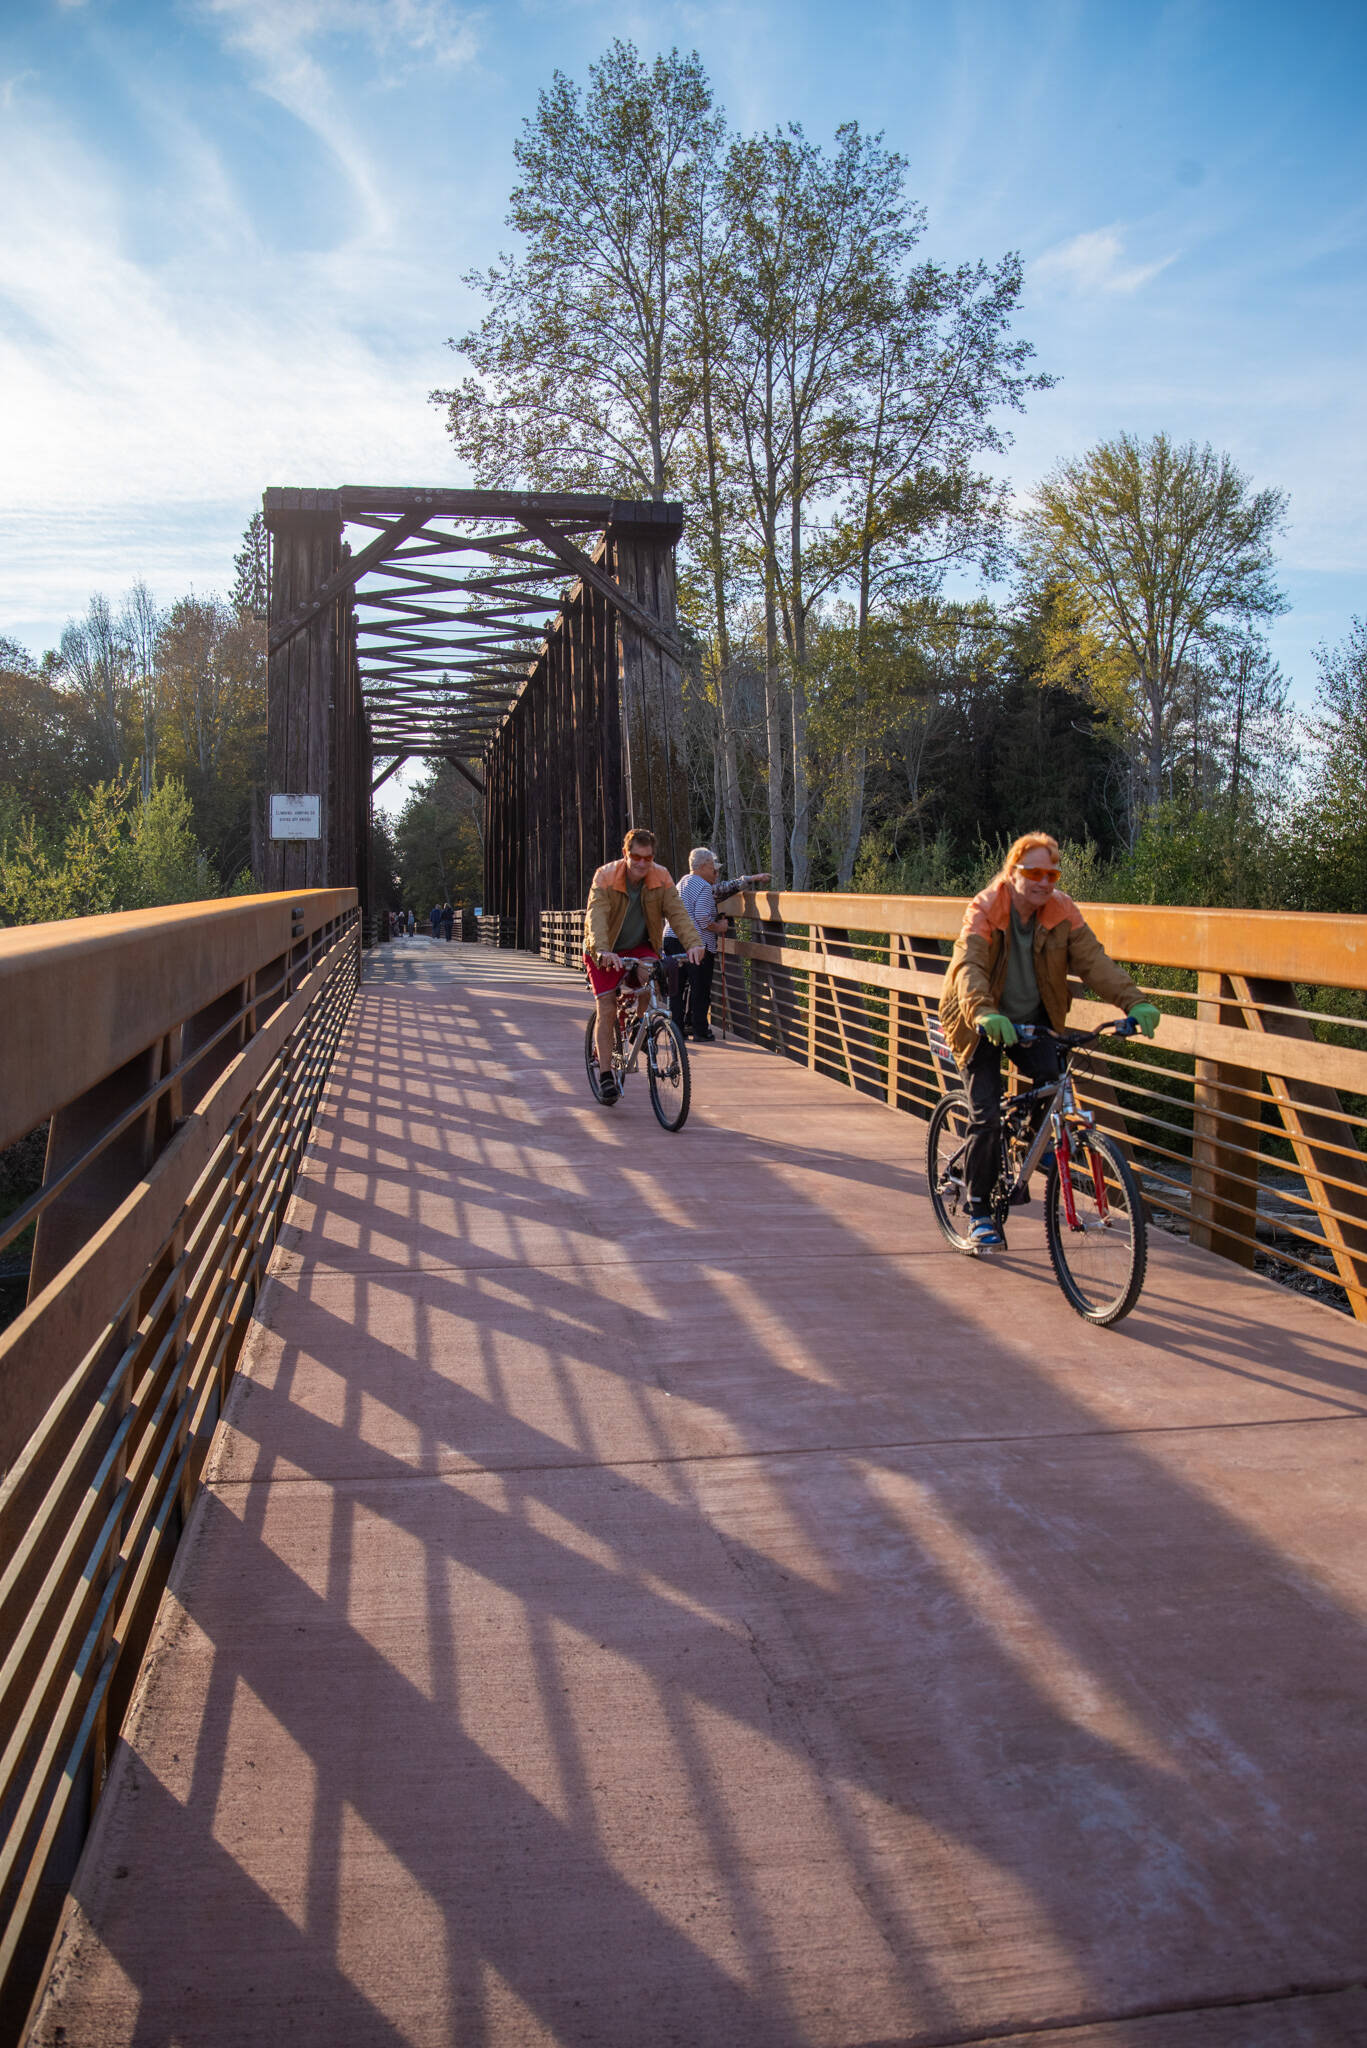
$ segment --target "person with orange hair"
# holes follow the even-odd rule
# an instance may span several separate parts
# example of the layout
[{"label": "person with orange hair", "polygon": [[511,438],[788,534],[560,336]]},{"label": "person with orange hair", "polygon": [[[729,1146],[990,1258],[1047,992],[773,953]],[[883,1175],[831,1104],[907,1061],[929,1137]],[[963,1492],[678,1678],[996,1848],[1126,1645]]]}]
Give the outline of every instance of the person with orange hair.
[{"label": "person with orange hair", "polygon": [[1000,1105],[1003,1088],[1001,1056],[1005,1052],[1035,1086],[1059,1078],[1057,1045],[1050,1033],[1063,1030],[1071,1001],[1070,976],[1133,1017],[1146,1036],[1153,1037],[1161,1015],[1122,968],[1110,959],[1071,898],[1060,890],[1059,845],[1051,835],[1033,831],[1016,839],[994,880],[970,902],[949,965],[940,1004],[943,1032],[962,1074],[971,1105],[964,1165],[974,1250],[990,1248],[1004,1242],[990,1212],[991,1195],[1000,1170]]}]

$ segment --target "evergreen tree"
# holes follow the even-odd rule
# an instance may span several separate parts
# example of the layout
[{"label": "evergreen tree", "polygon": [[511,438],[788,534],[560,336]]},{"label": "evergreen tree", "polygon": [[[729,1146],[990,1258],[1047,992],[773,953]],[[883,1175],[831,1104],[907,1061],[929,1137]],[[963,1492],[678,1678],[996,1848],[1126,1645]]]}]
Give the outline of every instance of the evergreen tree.
[{"label": "evergreen tree", "polygon": [[234,557],[235,578],[229,600],[240,614],[263,625],[267,622],[269,586],[269,538],[262,510],[257,508],[244,533],[242,546]]}]

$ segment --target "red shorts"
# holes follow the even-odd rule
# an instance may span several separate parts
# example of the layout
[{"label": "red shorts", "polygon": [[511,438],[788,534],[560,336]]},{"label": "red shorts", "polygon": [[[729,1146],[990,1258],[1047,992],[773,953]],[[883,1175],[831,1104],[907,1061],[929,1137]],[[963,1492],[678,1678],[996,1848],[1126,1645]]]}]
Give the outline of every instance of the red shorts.
[{"label": "red shorts", "polygon": [[[595,964],[586,951],[583,957],[584,966],[595,996],[613,992],[621,981],[624,970],[602,968]],[[628,949],[619,956],[624,959],[640,959],[654,961],[659,957],[650,946],[644,945]]]}]

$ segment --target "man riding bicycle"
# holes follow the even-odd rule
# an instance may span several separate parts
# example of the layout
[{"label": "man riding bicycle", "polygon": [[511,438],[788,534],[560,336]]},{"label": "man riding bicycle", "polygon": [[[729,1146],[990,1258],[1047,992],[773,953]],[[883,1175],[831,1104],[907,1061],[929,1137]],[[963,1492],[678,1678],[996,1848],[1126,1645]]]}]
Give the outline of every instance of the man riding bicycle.
[{"label": "man riding bicycle", "polygon": [[1109,958],[1072,899],[1059,890],[1059,846],[1053,837],[1035,831],[1015,840],[997,877],[970,902],[949,965],[940,1004],[941,1023],[970,1099],[968,1134],[963,1163],[974,1249],[991,1248],[1005,1242],[990,1213],[991,1195],[1000,1170],[1000,1113],[1003,1050],[1035,1086],[1059,1079],[1058,1048],[1048,1032],[1063,1030],[1071,1001],[1070,976],[1128,1013],[1148,1038],[1155,1034],[1161,1015],[1121,967]]},{"label": "man riding bicycle", "polygon": [[[596,998],[595,1044],[599,1073],[599,1099],[608,1104],[616,1099],[617,1087],[611,1066],[617,989],[631,959],[655,960],[661,953],[665,920],[686,948],[688,961],[696,966],[704,956],[704,943],[667,870],[655,862],[656,838],[647,828],[631,828],[624,838],[622,859],[604,864],[595,872],[588,897],[584,965]],[[642,985],[637,1001],[638,1010],[645,1005],[648,990]]]}]

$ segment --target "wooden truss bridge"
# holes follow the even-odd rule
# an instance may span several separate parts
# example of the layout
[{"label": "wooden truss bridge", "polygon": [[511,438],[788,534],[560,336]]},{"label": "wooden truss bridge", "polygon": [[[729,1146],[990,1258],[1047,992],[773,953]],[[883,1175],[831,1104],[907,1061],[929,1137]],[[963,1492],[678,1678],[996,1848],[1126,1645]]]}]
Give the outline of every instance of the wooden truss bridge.
[{"label": "wooden truss bridge", "polygon": [[679,505],[574,493],[345,487],[334,490],[270,489],[263,500],[270,539],[268,782],[271,791],[318,795],[322,820],[317,840],[265,841],[261,866],[271,887],[351,886],[368,897],[370,804],[373,792],[408,758],[446,759],[485,796],[486,903],[529,943],[540,911],[583,899],[591,873],[631,819],[654,826],[666,860],[683,867],[689,844],[674,554],[683,523]]}]

